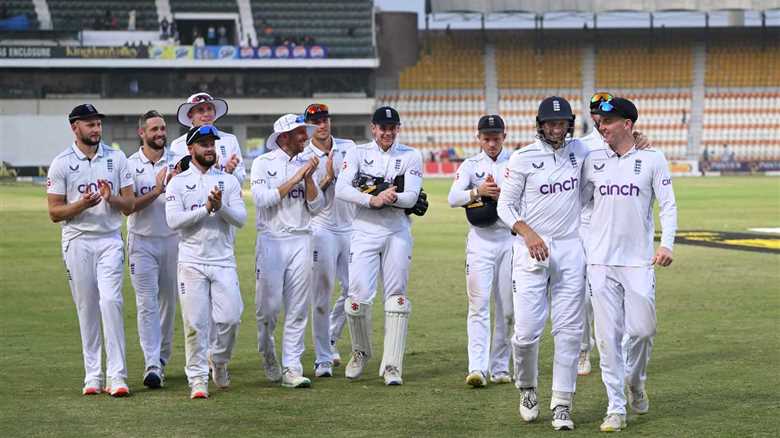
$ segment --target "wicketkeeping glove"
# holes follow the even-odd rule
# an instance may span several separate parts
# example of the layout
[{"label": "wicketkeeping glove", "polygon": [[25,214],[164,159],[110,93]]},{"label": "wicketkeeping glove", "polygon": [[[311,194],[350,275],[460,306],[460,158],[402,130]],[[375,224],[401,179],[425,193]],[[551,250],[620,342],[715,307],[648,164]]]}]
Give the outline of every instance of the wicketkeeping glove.
[{"label": "wicketkeeping glove", "polygon": [[427,198],[427,193],[421,188],[416,204],[410,209],[405,209],[405,213],[408,215],[413,214],[419,216],[423,216],[427,212],[429,205]]}]

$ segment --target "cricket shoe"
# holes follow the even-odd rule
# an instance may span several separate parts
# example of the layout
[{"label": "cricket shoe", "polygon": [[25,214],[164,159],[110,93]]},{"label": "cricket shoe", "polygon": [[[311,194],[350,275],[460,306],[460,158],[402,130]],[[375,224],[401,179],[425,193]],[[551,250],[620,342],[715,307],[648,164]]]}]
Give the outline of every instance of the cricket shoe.
[{"label": "cricket shoe", "polygon": [[527,422],[533,422],[539,417],[539,410],[537,394],[535,388],[531,387],[532,388],[521,388],[521,398],[519,406],[519,412],[522,419]]},{"label": "cricket shoe", "polygon": [[604,419],[602,424],[600,426],[600,430],[603,432],[618,432],[627,427],[625,415],[617,414],[608,414]]},{"label": "cricket shoe", "polygon": [[487,384],[487,380],[483,372],[479,371],[471,371],[466,378],[466,384],[471,386],[475,388],[485,387]]},{"label": "cricket shoe", "polygon": [[208,383],[207,379],[197,379],[192,382],[191,387],[190,399],[208,399],[209,396],[208,391]]},{"label": "cricket shoe", "polygon": [[211,376],[212,380],[219,389],[227,389],[230,384],[230,376],[226,364],[217,365],[209,361],[210,365],[211,372]]},{"label": "cricket shoe", "polygon": [[645,390],[644,387],[627,385],[628,391],[628,402],[631,409],[634,413],[641,415],[648,413],[649,409],[649,399]]},{"label": "cricket shoe", "polygon": [[490,377],[490,382],[497,384],[504,384],[512,382],[512,378],[509,372],[503,371],[499,371],[501,372],[492,373]]},{"label": "cricket shoe", "polygon": [[162,372],[160,368],[156,366],[151,366],[146,369],[143,378],[143,385],[151,389],[157,389],[163,387],[163,381]]},{"label": "cricket shoe", "polygon": [[588,351],[582,351],[579,356],[577,368],[577,376],[586,376],[590,374],[592,370],[591,362],[589,357],[590,355]]},{"label": "cricket shoe", "polygon": [[289,368],[285,368],[283,373],[282,382],[282,386],[288,388],[307,388],[311,387],[311,381],[307,378],[302,375],[299,371]]},{"label": "cricket shoe", "polygon": [[270,357],[266,357],[264,361],[264,368],[266,376],[269,381],[273,383],[279,383],[282,379],[282,372],[281,368],[276,360],[275,355]]},{"label": "cricket shoe", "polygon": [[393,386],[402,385],[403,381],[400,370],[396,367],[391,365],[387,365],[384,370],[383,375],[386,386]]},{"label": "cricket shoe", "polygon": [[124,397],[130,395],[129,389],[124,379],[120,378],[112,378],[110,386],[105,388],[105,392],[109,393],[113,397]]},{"label": "cricket shoe", "polygon": [[342,361],[341,357],[336,346],[336,341],[334,340],[332,341],[331,342],[331,358],[333,365],[333,367],[337,367],[341,365]]},{"label": "cricket shoe", "polygon": [[333,377],[333,364],[330,362],[322,362],[324,363],[319,363],[315,365],[315,377]]},{"label": "cricket shoe", "polygon": [[362,374],[365,366],[368,360],[368,357],[366,353],[361,351],[353,351],[352,356],[346,366],[345,371],[345,377],[349,379],[355,379],[359,378]]},{"label": "cricket shoe", "polygon": [[570,406],[558,405],[553,409],[552,414],[553,419],[551,423],[554,429],[558,431],[563,430],[574,430],[574,424],[571,418]]},{"label": "cricket shoe", "polygon": [[94,395],[102,393],[102,385],[100,379],[96,379],[92,380],[86,382],[84,386],[82,391],[82,395]]}]

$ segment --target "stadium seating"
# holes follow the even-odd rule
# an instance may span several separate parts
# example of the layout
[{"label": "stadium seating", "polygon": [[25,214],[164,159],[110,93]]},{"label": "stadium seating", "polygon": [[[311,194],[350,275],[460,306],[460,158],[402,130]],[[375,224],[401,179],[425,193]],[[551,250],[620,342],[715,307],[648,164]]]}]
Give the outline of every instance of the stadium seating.
[{"label": "stadium seating", "polygon": [[561,44],[552,44],[541,47],[533,47],[533,45],[523,45],[513,38],[500,39],[496,46],[496,65],[499,88],[535,89],[556,88],[576,88],[580,86],[582,75],[581,68],[581,50],[578,46]]},{"label": "stadium seating", "polygon": [[154,0],[102,0],[98,1],[78,0],[47,0],[52,19],[53,29],[58,30],[68,30],[77,31],[87,29],[108,29],[108,26],[102,25],[107,10],[117,19],[117,30],[127,30],[129,10],[136,10],[136,30],[155,30],[159,28],[158,19]]},{"label": "stadium seating", "polygon": [[726,43],[715,43],[708,45],[705,82],[707,87],[780,87],[780,44],[775,43],[764,46],[760,43],[751,44],[734,42]]},{"label": "stadium seating", "polygon": [[211,0],[169,0],[172,12],[224,12],[229,13],[234,12],[238,12],[238,6],[236,0],[223,0],[219,1]]},{"label": "stadium seating", "polygon": [[259,45],[272,45],[286,39],[295,40],[300,44],[306,36],[313,38],[315,43],[327,47],[330,57],[374,57],[372,30],[373,26],[373,2],[369,0],[345,0],[341,1],[329,0],[314,2],[299,0],[289,0],[285,2],[252,0],[252,10]]},{"label": "stadium seating", "polygon": [[34,5],[32,0],[3,0],[7,17],[12,17],[20,15],[26,15],[29,21],[30,26],[29,30],[36,30],[39,28],[39,24],[35,10]]},{"label": "stadium seating", "polygon": [[667,159],[684,159],[686,155],[688,139],[688,132],[691,110],[691,94],[687,92],[628,92],[623,95],[633,101],[639,110],[639,118],[636,125],[636,130],[640,131],[649,138],[653,146],[663,151]]},{"label": "stadium seating", "polygon": [[705,97],[704,120],[702,146],[707,148],[716,155],[721,153],[723,145],[728,145],[734,152],[737,160],[780,159],[780,140],[778,136],[780,129],[780,92],[708,92]]},{"label": "stadium seating", "polygon": [[400,89],[408,89],[432,90],[439,89],[483,89],[485,78],[482,41],[460,36],[441,34],[432,34],[423,41],[420,57],[417,64],[402,71],[400,77]]},{"label": "stadium seating", "polygon": [[634,41],[635,42],[598,44],[596,58],[596,88],[600,89],[639,88],[651,89],[660,88],[687,88],[692,86],[693,68],[692,60],[693,56],[692,45],[688,42],[666,43],[662,42],[650,44]]},{"label": "stadium seating", "polygon": [[[397,93],[378,96],[379,105],[391,105],[399,111],[402,122],[400,140],[421,150],[426,161],[456,161],[475,154],[479,151],[475,138],[477,121],[484,111],[484,97],[481,90],[456,90],[440,91],[404,90]],[[454,170],[453,166],[448,166],[448,170]]]}]

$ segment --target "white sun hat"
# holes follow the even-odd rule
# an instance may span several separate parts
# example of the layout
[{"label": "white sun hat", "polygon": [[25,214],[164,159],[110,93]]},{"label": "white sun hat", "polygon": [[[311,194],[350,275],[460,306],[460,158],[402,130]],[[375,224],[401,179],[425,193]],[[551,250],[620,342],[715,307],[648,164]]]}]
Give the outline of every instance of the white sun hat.
[{"label": "white sun hat", "polygon": [[177,112],[177,118],[179,123],[187,127],[192,127],[192,123],[188,114],[193,107],[202,103],[210,103],[214,105],[215,113],[215,117],[214,121],[228,113],[228,106],[226,101],[222,99],[216,99],[207,93],[202,92],[191,95],[186,101],[186,102],[180,105]]},{"label": "white sun hat", "polygon": [[299,127],[303,126],[306,127],[307,134],[310,138],[317,128],[317,125],[305,124],[303,115],[287,114],[282,116],[274,122],[274,131],[268,138],[265,144],[266,150],[273,150],[278,148],[279,146],[276,141],[281,134],[292,131]]}]

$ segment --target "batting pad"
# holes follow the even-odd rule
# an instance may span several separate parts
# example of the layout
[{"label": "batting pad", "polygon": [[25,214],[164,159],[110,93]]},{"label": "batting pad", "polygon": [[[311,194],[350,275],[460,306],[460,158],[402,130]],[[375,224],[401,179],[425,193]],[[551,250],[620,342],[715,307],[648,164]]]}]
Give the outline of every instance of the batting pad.
[{"label": "batting pad", "polygon": [[383,357],[379,372],[380,377],[384,375],[385,366],[396,366],[400,373],[402,369],[408,326],[408,320],[411,309],[411,304],[409,300],[406,296],[396,295],[388,298],[385,303],[384,307],[385,311],[385,328]]},{"label": "batting pad", "polygon": [[371,315],[371,304],[354,301],[350,296],[345,301],[344,305],[351,337],[352,345],[352,351],[363,351],[368,357],[372,357],[371,340],[371,331],[372,326]]}]

